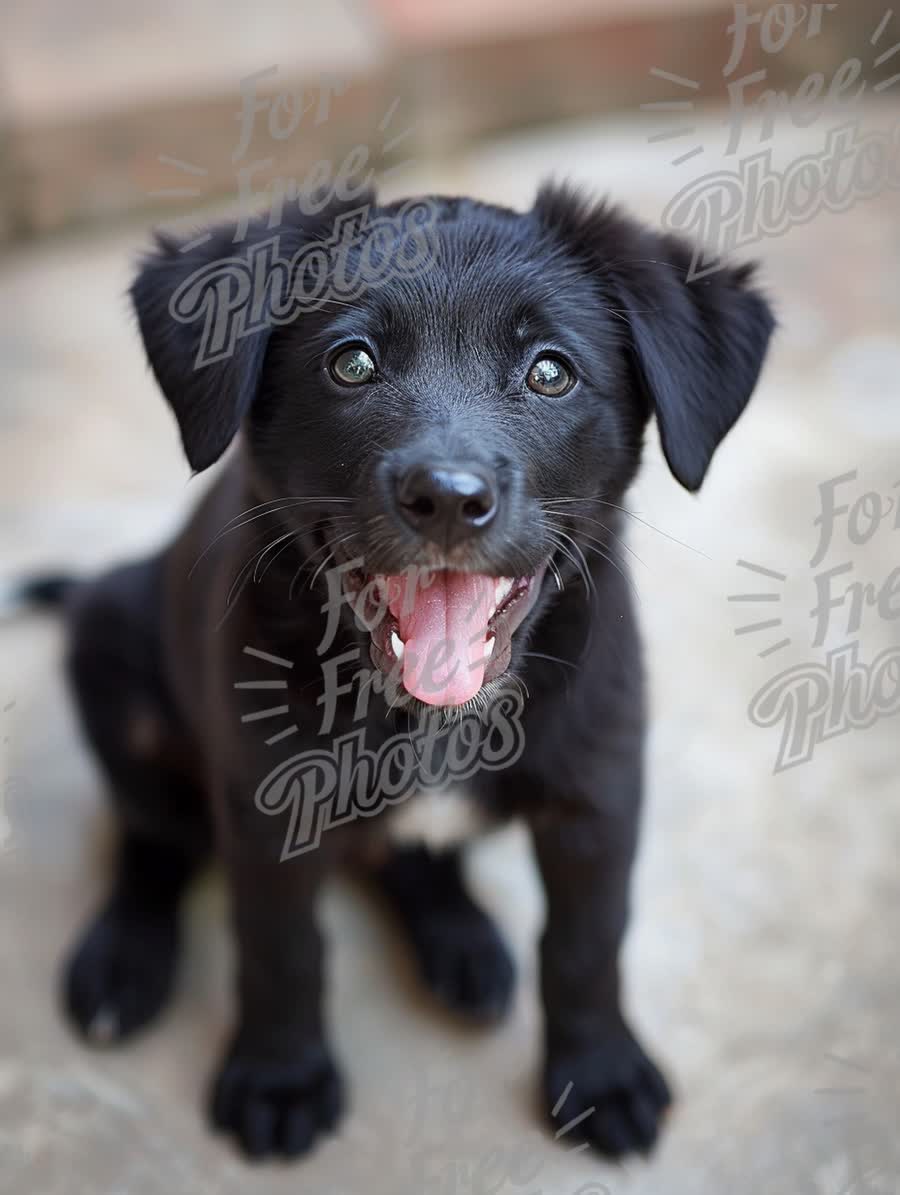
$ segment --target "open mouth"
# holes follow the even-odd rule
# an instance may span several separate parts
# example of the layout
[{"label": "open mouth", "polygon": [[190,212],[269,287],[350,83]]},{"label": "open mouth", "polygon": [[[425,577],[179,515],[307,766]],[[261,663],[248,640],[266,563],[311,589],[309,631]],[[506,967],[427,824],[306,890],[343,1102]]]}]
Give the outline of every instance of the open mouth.
[{"label": "open mouth", "polygon": [[486,682],[499,678],[509,669],[513,635],[534,605],[548,564],[544,563],[530,576],[502,577],[448,569],[432,570],[413,565],[400,575],[368,574],[361,566],[342,573],[343,588],[358,618],[371,634],[370,656],[374,665],[387,675],[398,675],[406,692],[426,704],[436,706],[460,706],[472,699]]}]

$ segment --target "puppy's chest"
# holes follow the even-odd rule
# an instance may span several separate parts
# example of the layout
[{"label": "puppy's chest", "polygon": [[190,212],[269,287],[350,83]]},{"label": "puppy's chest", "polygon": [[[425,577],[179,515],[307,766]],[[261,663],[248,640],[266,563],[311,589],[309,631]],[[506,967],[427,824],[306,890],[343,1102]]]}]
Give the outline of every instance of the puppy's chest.
[{"label": "puppy's chest", "polygon": [[388,814],[385,827],[389,840],[399,845],[424,845],[435,850],[446,849],[478,836],[496,823],[496,817],[489,812],[471,789],[463,784],[455,784],[440,789],[428,788],[416,791]]}]

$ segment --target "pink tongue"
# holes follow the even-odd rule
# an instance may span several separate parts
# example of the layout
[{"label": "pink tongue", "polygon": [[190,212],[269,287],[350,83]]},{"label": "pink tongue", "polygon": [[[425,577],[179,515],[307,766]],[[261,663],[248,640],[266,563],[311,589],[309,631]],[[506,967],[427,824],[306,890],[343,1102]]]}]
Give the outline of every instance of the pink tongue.
[{"label": "pink tongue", "polygon": [[407,692],[426,703],[436,705],[460,705],[472,698],[482,686],[486,662],[485,653],[489,612],[494,598],[496,579],[485,575],[443,570],[435,573],[410,573],[386,578],[390,611],[399,623],[399,634],[405,645],[402,663],[402,681]]}]

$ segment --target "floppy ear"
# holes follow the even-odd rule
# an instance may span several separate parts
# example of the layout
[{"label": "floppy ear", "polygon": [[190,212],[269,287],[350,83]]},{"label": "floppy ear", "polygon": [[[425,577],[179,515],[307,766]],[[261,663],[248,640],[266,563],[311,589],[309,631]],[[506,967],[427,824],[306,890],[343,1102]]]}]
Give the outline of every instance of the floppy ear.
[{"label": "floppy ear", "polygon": [[235,224],[214,229],[183,244],[167,236],[157,236],[155,250],[144,259],[130,291],[149,363],[160,387],[175,414],[187,458],[195,472],[208,468],[226,451],[257,394],[273,322],[272,311],[292,293],[291,257],[305,245],[334,235],[337,217],[369,207],[375,198],[367,192],[352,200],[327,203],[312,217],[299,213],[272,228],[263,218],[253,220],[237,234]]},{"label": "floppy ear", "polygon": [[723,266],[699,279],[689,277],[694,247],[679,238],[646,230],[606,204],[591,207],[578,194],[561,187],[545,187],[538,196],[536,211],[545,226],[554,228],[591,266],[613,308],[627,323],[627,347],[636,378],[657,419],[663,450],[674,477],[691,492],[700,488],[716,448],[740,416],[755,387],[776,321],[765,298],[751,286],[754,265]]},{"label": "floppy ear", "polygon": [[[130,291],[149,364],[160,387],[175,414],[188,462],[196,472],[207,468],[221,456],[233,438],[256,393],[270,330],[268,320],[257,330],[237,336],[249,313],[250,290],[242,312],[239,288],[247,287],[250,242],[234,243],[234,227],[213,230],[200,245],[186,246],[159,234],[155,251],[145,258]],[[231,321],[231,329],[223,328],[223,321]]]}]

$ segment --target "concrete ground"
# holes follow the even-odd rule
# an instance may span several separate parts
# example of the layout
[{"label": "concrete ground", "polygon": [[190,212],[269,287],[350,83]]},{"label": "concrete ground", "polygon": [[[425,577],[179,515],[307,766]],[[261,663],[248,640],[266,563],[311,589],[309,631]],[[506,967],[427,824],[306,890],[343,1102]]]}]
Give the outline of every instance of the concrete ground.
[{"label": "concrete ground", "polygon": [[[629,1004],[639,1028],[675,1078],[679,1100],[657,1155],[615,1169],[553,1141],[535,1118],[538,1018],[535,954],[542,902],[524,834],[515,826],[478,845],[471,857],[473,883],[506,930],[520,962],[521,986],[512,1018],[492,1034],[461,1033],[420,996],[400,942],[356,892],[335,881],[324,904],[332,945],[330,1010],[335,1042],[351,1085],[352,1109],[339,1134],[302,1165],[250,1171],[200,1120],[199,1101],[229,1025],[231,952],[220,885],[213,877],[192,898],[178,996],[158,1026],[122,1052],[88,1053],[67,1034],[54,1005],[58,960],[103,891],[108,828],[97,774],[77,733],[58,670],[61,641],[53,619],[31,616],[0,626],[0,961],[0,1192],[18,1195],[288,1192],[454,1193],[828,1195],[900,1191],[900,868],[900,796],[896,702],[866,721],[866,701],[803,761],[776,771],[783,720],[812,682],[775,680],[794,667],[823,685],[825,654],[856,643],[860,665],[882,659],[882,696],[896,675],[898,632],[890,597],[862,606],[858,626],[837,606],[818,646],[812,614],[826,569],[851,565],[831,583],[839,594],[855,579],[889,591],[900,542],[895,528],[900,434],[900,198],[888,190],[840,215],[826,213],[754,248],[782,326],[760,389],[696,499],[678,490],[653,443],[632,503],[633,570],[646,637],[653,707],[647,812],[627,961]],[[40,245],[7,258],[0,280],[0,531],[4,574],[55,564],[87,570],[158,543],[204,488],[180,459],[174,426],[147,373],[123,295],[143,227]],[[450,189],[524,206],[543,175],[564,172],[611,193],[653,221],[686,179],[714,169],[718,114],[699,121],[708,153],[675,170],[671,145],[646,143],[658,124],[623,118],[510,138],[454,161],[422,162],[391,190]],[[851,515],[838,514],[827,554],[818,553],[820,486],[854,470],[835,491],[840,506],[869,494]],[[778,141],[791,160],[822,143],[817,126]],[[767,685],[770,726],[762,703],[750,704]]]}]

